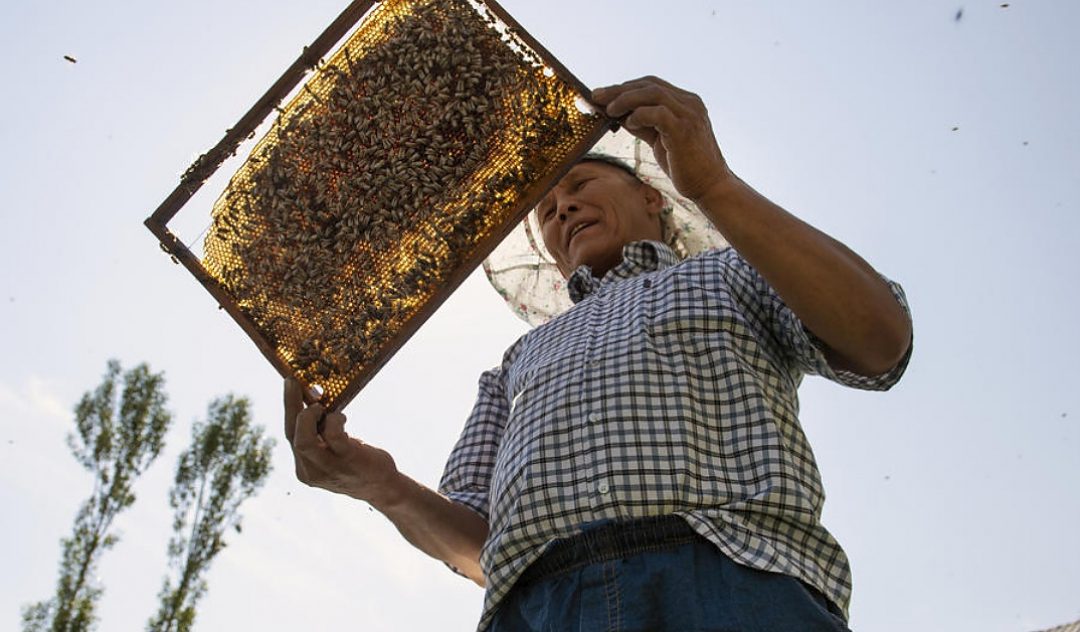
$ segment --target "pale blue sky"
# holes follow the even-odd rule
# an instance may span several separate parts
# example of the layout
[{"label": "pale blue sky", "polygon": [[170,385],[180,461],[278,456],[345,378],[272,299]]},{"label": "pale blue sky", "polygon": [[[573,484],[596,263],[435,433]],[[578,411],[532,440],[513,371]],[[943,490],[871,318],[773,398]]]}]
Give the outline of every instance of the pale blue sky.
[{"label": "pale blue sky", "polygon": [[[915,317],[915,354],[903,383],[887,394],[863,394],[810,378],[802,386],[803,419],[829,493],[824,519],[853,559],[852,626],[858,630],[1027,631],[1080,619],[1080,383],[1077,284],[1080,202],[1080,4],[1068,1],[866,3],[835,0],[811,3],[730,1],[594,2],[504,0],[506,8],[590,87],[653,73],[700,94],[709,108],[720,143],[736,172],[784,207],[843,241],[906,288]],[[231,391],[252,396],[257,417],[276,435],[280,427],[280,380],[251,343],[186,271],[170,263],[141,222],[172,189],[191,161],[215,142],[343,7],[344,0],[155,3],[5,0],[0,6],[0,71],[6,80],[0,108],[0,197],[5,230],[0,235],[0,508],[0,630],[16,630],[20,605],[51,594],[61,538],[91,483],[63,445],[77,397],[97,383],[109,356],[165,371],[176,419],[166,452],[136,488],[140,501],[121,521],[122,539],[101,564],[103,630],[140,630],[156,605],[169,530],[166,490],[191,425],[213,397]],[[275,473],[260,496],[245,506],[245,530],[215,562],[198,629],[469,630],[480,613],[481,591],[410,548],[385,520],[362,505],[297,485],[284,441],[278,441]],[[404,471],[433,486],[475,396],[477,376],[525,329],[474,274],[349,407],[350,430],[391,451]],[[207,213],[212,194],[195,199],[184,213]]]}]

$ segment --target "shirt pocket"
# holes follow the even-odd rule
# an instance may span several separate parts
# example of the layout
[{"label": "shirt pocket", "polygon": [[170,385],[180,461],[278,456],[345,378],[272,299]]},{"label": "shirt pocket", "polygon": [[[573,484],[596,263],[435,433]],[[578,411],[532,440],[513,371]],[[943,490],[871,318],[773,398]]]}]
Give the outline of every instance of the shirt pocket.
[{"label": "shirt pocket", "polygon": [[716,371],[732,371],[737,366],[750,373],[760,373],[764,377],[783,380],[787,386],[795,386],[778,347],[746,314],[743,306],[729,287],[719,279],[707,284],[694,275],[674,276],[668,287],[654,292],[646,307],[647,335],[648,343],[656,354],[670,357],[679,364],[712,365]]},{"label": "shirt pocket", "polygon": [[673,275],[669,281],[656,287],[645,297],[644,314],[647,342],[654,347],[655,351],[663,355],[679,354],[691,349],[709,346],[717,335],[739,329],[741,319],[734,307],[727,288],[712,288],[690,275]]},{"label": "shirt pocket", "polygon": [[751,431],[747,425],[770,416],[777,403],[793,386],[785,373],[779,370],[759,337],[747,323],[726,287],[706,288],[693,277],[676,276],[669,287],[654,292],[647,300],[646,313],[647,347],[659,369],[671,372],[663,381],[665,394],[671,399],[671,408],[679,413],[678,423],[688,424],[706,436],[706,443],[733,453],[745,448],[732,438]]},{"label": "shirt pocket", "polygon": [[528,333],[508,368],[507,377],[507,399],[512,402],[519,398],[525,390],[538,382],[549,378],[546,373],[560,373],[555,366],[576,361],[579,350],[587,344],[588,333],[584,317],[570,312]]}]

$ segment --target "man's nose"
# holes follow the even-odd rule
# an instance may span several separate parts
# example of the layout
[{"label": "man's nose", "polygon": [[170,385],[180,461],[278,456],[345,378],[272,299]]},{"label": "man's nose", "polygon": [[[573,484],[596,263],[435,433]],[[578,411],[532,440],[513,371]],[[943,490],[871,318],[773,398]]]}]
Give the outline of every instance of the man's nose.
[{"label": "man's nose", "polygon": [[557,211],[558,218],[562,221],[565,221],[568,217],[569,213],[578,211],[578,205],[572,200],[567,200],[560,200],[558,204]]}]

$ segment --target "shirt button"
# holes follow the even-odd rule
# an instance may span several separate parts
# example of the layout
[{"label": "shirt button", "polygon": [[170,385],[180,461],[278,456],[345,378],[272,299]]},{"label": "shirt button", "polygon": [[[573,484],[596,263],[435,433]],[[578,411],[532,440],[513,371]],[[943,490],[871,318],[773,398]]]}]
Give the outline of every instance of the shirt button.
[{"label": "shirt button", "polygon": [[600,421],[600,416],[598,413],[592,412],[594,413],[590,413],[587,417],[588,421],[592,422],[596,422]]},{"label": "shirt button", "polygon": [[643,285],[644,289],[648,289],[651,288],[652,283],[651,279],[646,279],[643,281]]},{"label": "shirt button", "polygon": [[610,486],[606,482],[602,482],[598,484],[597,489],[598,492],[603,495],[607,495],[610,491]]}]

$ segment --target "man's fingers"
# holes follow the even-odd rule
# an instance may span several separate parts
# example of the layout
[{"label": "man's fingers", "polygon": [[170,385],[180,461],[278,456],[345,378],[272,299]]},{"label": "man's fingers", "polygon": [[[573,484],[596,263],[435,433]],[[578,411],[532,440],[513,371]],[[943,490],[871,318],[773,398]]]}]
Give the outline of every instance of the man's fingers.
[{"label": "man's fingers", "polygon": [[288,377],[284,386],[285,432],[293,450],[295,470],[298,480],[308,485],[324,487],[325,481],[330,480],[326,467],[327,459],[332,459],[334,450],[320,433],[319,425],[325,418],[328,426],[332,429],[330,435],[336,442],[340,436],[347,442],[348,438],[343,429],[345,421],[344,415],[337,413],[326,414],[324,408],[318,404],[305,408],[303,397],[303,388],[299,381]]},{"label": "man's fingers", "polygon": [[609,105],[620,97],[628,93],[644,90],[656,90],[658,94],[662,94],[674,100],[682,100],[695,96],[691,92],[681,89],[657,77],[649,76],[593,90],[591,96],[593,101],[605,106]]},{"label": "man's fingers", "polygon": [[593,90],[591,96],[595,102],[596,101],[605,105],[621,94],[629,90],[636,89],[648,85],[659,85],[669,87],[671,85],[655,77],[647,76],[616,84],[602,87]]},{"label": "man's fingers", "polygon": [[314,404],[300,412],[296,417],[296,423],[293,441],[294,449],[302,452],[319,446],[323,443],[318,433],[318,424],[326,412],[320,404]]},{"label": "man's fingers", "polygon": [[295,472],[298,480],[308,485],[320,486],[320,482],[326,481],[330,478],[325,468],[322,467],[310,460],[304,459],[297,455],[295,461]]},{"label": "man's fingers", "polygon": [[669,91],[654,85],[648,85],[624,91],[607,105],[605,111],[609,117],[619,118],[642,107],[653,106],[665,106],[676,112],[682,112],[683,108],[675,96]]},{"label": "man's fingers", "polygon": [[293,378],[286,378],[284,382],[284,394],[285,434],[288,441],[292,443],[294,438],[297,419],[298,415],[303,411],[304,407],[302,387],[300,383]]},{"label": "man's fingers", "polygon": [[347,420],[345,415],[339,412],[331,412],[326,415],[323,429],[321,434],[323,438],[332,452],[339,454],[343,452],[348,448],[350,443],[348,434],[344,430],[344,426]]},{"label": "man's fingers", "polygon": [[650,127],[629,127],[624,120],[623,127],[631,134],[640,139],[655,150],[657,141],[660,135],[656,130]]},{"label": "man's fingers", "polygon": [[648,75],[629,82],[637,85],[648,84],[658,85],[666,89],[681,95],[690,95],[691,93],[659,77]]},{"label": "man's fingers", "polygon": [[[648,106],[638,108],[628,117],[622,123],[630,133],[638,136],[651,146],[652,144],[646,136],[652,136],[652,140],[656,140],[657,133],[665,137],[678,132],[678,120],[669,108],[662,106]],[[635,132],[643,132],[639,135]]]}]

